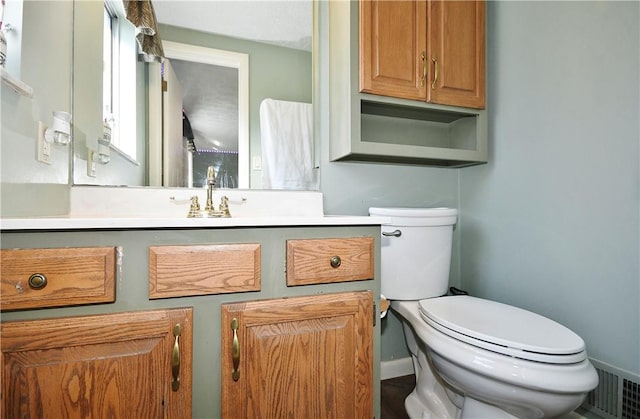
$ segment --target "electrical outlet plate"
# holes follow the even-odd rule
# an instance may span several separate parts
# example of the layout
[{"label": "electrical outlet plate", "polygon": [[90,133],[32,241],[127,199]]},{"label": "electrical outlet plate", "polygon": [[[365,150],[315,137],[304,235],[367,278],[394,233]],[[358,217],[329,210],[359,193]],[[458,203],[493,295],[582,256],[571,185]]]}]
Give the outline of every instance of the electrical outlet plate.
[{"label": "electrical outlet plate", "polygon": [[38,121],[38,129],[37,152],[37,161],[48,164],[52,164],[52,145],[45,140],[45,133],[46,127],[42,121]]},{"label": "electrical outlet plate", "polygon": [[261,156],[253,156],[252,163],[252,169],[258,171],[258,170],[262,170],[262,165]]},{"label": "electrical outlet plate", "polygon": [[90,177],[96,177],[96,163],[94,157],[95,153],[92,149],[88,149],[87,160],[87,176]]}]

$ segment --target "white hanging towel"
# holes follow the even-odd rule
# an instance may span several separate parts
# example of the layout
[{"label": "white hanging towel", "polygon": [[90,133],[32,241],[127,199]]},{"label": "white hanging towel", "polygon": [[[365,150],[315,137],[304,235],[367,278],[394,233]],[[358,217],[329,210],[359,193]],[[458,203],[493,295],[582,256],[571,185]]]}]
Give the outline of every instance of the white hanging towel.
[{"label": "white hanging towel", "polygon": [[313,113],[311,104],[270,99],[264,99],[260,106],[260,127],[262,158],[262,186],[266,189],[315,190],[319,188],[317,171],[314,167],[313,154]]}]

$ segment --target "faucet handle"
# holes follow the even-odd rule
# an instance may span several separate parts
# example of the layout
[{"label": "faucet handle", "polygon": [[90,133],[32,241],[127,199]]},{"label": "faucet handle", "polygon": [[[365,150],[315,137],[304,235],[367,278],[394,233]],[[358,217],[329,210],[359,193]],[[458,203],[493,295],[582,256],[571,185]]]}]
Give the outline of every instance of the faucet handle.
[{"label": "faucet handle", "polygon": [[229,201],[227,196],[222,196],[221,198],[221,202],[219,206],[219,211],[222,217],[226,218],[230,218],[231,216],[229,209],[228,202]]},{"label": "faucet handle", "polygon": [[200,210],[200,205],[197,196],[192,196],[191,199],[191,203],[188,215],[186,216],[189,218],[195,218],[202,217],[202,214]]}]

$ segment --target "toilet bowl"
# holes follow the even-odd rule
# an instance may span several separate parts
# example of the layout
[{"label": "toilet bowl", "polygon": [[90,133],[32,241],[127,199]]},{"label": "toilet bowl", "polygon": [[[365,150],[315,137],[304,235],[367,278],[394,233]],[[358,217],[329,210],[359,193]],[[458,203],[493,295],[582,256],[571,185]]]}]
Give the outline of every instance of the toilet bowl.
[{"label": "toilet bowl", "polygon": [[[423,360],[414,364],[417,376],[424,374],[423,368],[432,368],[439,379],[435,379],[431,386],[441,386],[452,394],[437,403],[444,404],[450,403],[463,411],[461,417],[478,418],[540,418],[557,417],[573,410],[581,404],[586,394],[597,385],[597,374],[587,358],[582,339],[559,324],[530,312],[502,304],[467,296],[453,296],[417,301],[392,301],[391,306],[402,318],[406,334],[412,337],[408,341],[412,355],[418,359],[423,351]],[[481,335],[477,328],[463,322],[449,322],[451,329],[427,317],[421,307],[436,302],[435,311],[444,310],[443,319],[448,318],[446,310],[461,310],[458,316],[484,327],[481,340],[474,336]],[[546,329],[550,335],[543,339],[547,347],[537,346],[533,336],[526,336],[525,328],[537,329],[540,336]],[[412,407],[414,417],[423,417],[424,406]],[[478,306],[495,308],[489,316],[478,311]],[[510,329],[509,323],[525,319],[530,320]],[[447,415],[435,411],[433,417],[455,417],[455,413]],[[476,314],[465,317],[462,310]],[[464,399],[456,400],[455,395],[464,395]],[[536,348],[527,352],[523,347]],[[497,316],[492,322],[486,323],[493,316]],[[463,326],[467,335],[459,331]],[[493,326],[495,333],[488,333]],[[501,317],[509,313],[512,317]]]},{"label": "toilet bowl", "polygon": [[448,284],[452,234],[457,214],[456,209],[370,208],[370,214],[389,217],[391,221],[382,227],[382,291],[391,301],[391,307],[401,318],[416,377],[416,387],[404,402],[410,418],[548,418],[562,416],[580,405],[588,392],[595,388],[598,382],[597,373],[588,360],[583,340],[574,332],[550,319],[516,307],[470,296],[445,296]]}]

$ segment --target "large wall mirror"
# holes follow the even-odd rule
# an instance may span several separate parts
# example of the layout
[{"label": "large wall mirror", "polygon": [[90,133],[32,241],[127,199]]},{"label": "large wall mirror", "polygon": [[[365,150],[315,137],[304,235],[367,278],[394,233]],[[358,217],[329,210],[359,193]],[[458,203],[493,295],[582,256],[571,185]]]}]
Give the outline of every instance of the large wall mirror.
[{"label": "large wall mirror", "polygon": [[[135,28],[124,18],[124,9],[121,0],[107,0],[104,7],[98,2],[75,1],[74,34],[74,124],[73,183],[77,185],[200,187],[208,165],[216,168],[218,186],[230,188],[317,189],[317,156],[313,135],[312,109],[314,5],[312,0],[207,1],[162,0],[153,2],[160,36],[164,43],[166,60],[162,62],[144,62],[136,56]],[[299,182],[284,180],[293,165],[302,165],[302,170],[312,174]],[[170,94],[182,100],[174,105],[173,122],[167,122],[164,113],[169,106],[163,96]],[[295,144],[294,149],[283,149],[280,143],[274,146],[274,139]],[[105,158],[104,131],[110,132],[111,141]],[[109,94],[107,81],[97,90],[97,80],[110,80],[113,93]],[[104,70],[108,66],[113,70],[112,78],[105,78]],[[167,93],[174,85],[180,85],[178,92]],[[102,54],[93,51],[100,41]],[[169,84],[167,77],[174,77],[178,82]],[[113,51],[110,64],[107,51]]]}]

